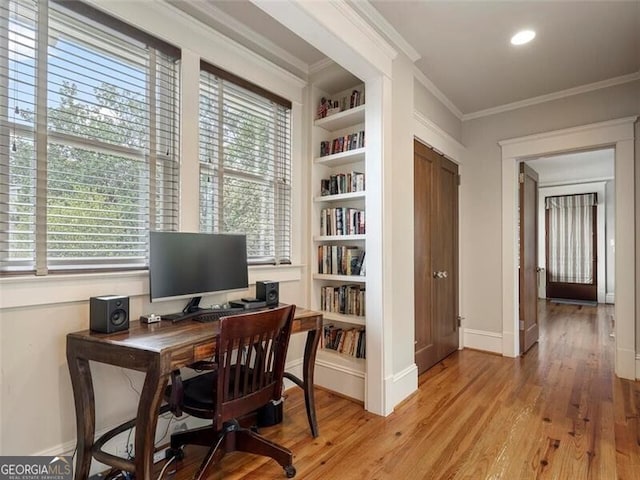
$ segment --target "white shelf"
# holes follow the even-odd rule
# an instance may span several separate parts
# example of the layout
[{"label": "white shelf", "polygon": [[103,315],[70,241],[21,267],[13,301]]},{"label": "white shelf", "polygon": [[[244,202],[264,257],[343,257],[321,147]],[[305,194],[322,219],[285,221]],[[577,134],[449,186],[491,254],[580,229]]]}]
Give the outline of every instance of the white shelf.
[{"label": "white shelf", "polygon": [[325,311],[320,310],[323,315],[323,319],[326,320],[355,325],[362,326],[366,326],[366,317],[362,316],[348,315]]},{"label": "white shelf", "polygon": [[312,276],[316,280],[323,280],[344,282],[351,283],[366,283],[366,276],[362,275],[343,275],[321,274],[316,273]]},{"label": "white shelf", "polygon": [[350,355],[343,354],[331,349],[325,348],[318,348],[318,355],[320,358],[324,357],[325,361],[342,366],[347,367],[355,368],[356,370],[360,370],[364,368],[365,359],[361,358],[354,357]]},{"label": "white shelf", "polygon": [[367,193],[363,190],[364,191],[348,192],[350,193],[327,195],[314,197],[314,202],[330,202],[350,200],[355,200],[364,199]]},{"label": "white shelf", "polygon": [[321,119],[315,120],[314,125],[329,131],[333,131],[361,123],[365,122],[365,105],[360,105],[360,106],[349,109],[332,115]]},{"label": "white shelf", "polygon": [[320,236],[314,236],[313,240],[317,242],[334,241],[357,241],[366,239],[366,234],[360,234],[356,235],[342,235]]},{"label": "white shelf", "polygon": [[349,150],[342,152],[314,158],[314,163],[321,165],[332,166],[330,167],[344,165],[352,163],[364,161],[366,151],[365,147]]}]

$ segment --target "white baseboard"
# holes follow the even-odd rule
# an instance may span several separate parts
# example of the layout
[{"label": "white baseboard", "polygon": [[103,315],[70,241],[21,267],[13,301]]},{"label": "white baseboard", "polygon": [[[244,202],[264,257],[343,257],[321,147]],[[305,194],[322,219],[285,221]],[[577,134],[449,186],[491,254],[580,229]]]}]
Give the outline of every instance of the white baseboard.
[{"label": "white baseboard", "polygon": [[613,293],[606,293],[605,299],[605,303],[608,304],[615,304],[615,294]]},{"label": "white baseboard", "polygon": [[636,357],[635,366],[635,374],[636,380],[640,380],[640,355],[639,353]]},{"label": "white baseboard", "polygon": [[465,328],[464,331],[464,347],[501,354],[503,353],[503,349],[502,334],[493,332],[484,331]]},{"label": "white baseboard", "polygon": [[631,380],[635,380],[638,376],[636,352],[633,350],[618,348],[616,352],[615,367],[615,373],[618,377]]},{"label": "white baseboard", "polygon": [[322,359],[317,359],[314,374],[314,383],[318,385],[340,394],[360,401],[364,401],[365,385],[365,375],[363,371],[357,370]]},{"label": "white baseboard", "polygon": [[414,363],[403,370],[385,379],[385,415],[391,414],[396,406],[405,399],[417,390],[418,386],[418,372],[417,365]]}]

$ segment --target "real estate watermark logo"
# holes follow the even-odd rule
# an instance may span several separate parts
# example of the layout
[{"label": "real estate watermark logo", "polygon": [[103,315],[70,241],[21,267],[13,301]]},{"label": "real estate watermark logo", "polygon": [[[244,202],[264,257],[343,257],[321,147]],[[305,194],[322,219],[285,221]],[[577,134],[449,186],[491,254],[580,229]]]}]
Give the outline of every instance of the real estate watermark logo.
[{"label": "real estate watermark logo", "polygon": [[0,480],[72,480],[73,472],[72,457],[68,456],[0,456]]}]

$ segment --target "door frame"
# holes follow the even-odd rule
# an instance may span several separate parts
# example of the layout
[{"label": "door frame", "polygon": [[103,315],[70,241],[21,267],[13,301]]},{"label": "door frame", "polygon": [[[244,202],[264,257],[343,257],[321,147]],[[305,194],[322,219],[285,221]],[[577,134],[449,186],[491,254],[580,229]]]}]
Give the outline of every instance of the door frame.
[{"label": "door frame", "polygon": [[502,320],[503,325],[502,342],[502,354],[511,357],[519,356],[518,321],[518,270],[517,255],[518,229],[517,224],[518,206],[518,161],[534,157],[614,146],[616,190],[615,194],[616,214],[615,236],[616,240],[615,276],[616,292],[615,315],[615,374],[620,377],[635,380],[635,342],[636,338],[635,325],[635,213],[634,126],[637,116],[618,119],[505,140],[498,142],[502,151]]}]

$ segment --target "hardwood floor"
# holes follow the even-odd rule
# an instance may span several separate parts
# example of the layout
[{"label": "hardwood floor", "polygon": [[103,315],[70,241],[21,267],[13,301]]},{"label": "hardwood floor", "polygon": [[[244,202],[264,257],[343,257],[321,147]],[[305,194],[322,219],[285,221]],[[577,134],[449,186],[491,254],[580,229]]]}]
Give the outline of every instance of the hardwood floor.
[{"label": "hardwood floor", "polygon": [[[365,412],[360,405],[322,390],[317,391],[317,410],[321,436],[311,439],[306,421],[303,397],[297,388],[287,392],[284,423],[260,432],[293,450],[297,478],[310,480],[439,479],[622,479],[627,480],[640,479],[640,383],[621,380],[613,376],[612,306],[590,307],[549,304],[542,302],[540,341],[522,358],[512,359],[468,349],[454,353],[419,378],[419,391],[400,405],[392,415],[383,418]],[[275,461],[242,453],[234,453],[225,457],[211,479],[285,479],[284,472]],[[177,464],[177,472],[162,478],[189,479],[205,450],[198,447],[189,447],[185,460]]]}]

